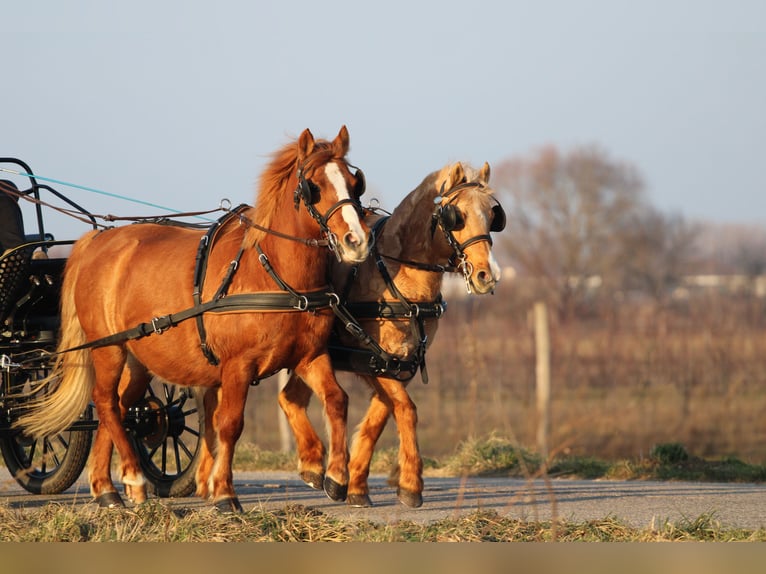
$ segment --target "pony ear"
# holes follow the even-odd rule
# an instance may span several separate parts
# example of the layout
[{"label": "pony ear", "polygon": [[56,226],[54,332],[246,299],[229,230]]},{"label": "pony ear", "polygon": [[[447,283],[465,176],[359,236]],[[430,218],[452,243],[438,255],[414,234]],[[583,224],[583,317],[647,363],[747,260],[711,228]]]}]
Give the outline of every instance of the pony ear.
[{"label": "pony ear", "polygon": [[298,158],[300,164],[314,151],[315,141],[313,135],[307,127],[300,135],[298,141]]},{"label": "pony ear", "polygon": [[458,162],[451,167],[449,175],[447,181],[446,189],[450,189],[455,186],[461,183],[465,182],[466,176],[463,168],[462,163]]},{"label": "pony ear", "polygon": [[349,147],[349,134],[346,125],[342,125],[338,134],[333,142],[333,147],[336,153],[336,157],[342,158],[347,154]]},{"label": "pony ear", "polygon": [[479,176],[479,180],[483,185],[488,186],[490,177],[490,167],[488,163],[489,162],[485,162],[480,171]]}]

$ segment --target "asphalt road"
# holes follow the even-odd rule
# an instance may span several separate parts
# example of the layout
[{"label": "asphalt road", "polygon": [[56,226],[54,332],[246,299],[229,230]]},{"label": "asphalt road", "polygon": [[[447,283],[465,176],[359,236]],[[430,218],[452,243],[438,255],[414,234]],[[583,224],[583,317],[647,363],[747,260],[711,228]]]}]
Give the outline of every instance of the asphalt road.
[{"label": "asphalt road", "polygon": [[[382,476],[371,477],[370,484],[374,507],[365,509],[351,508],[345,504],[333,502],[322,493],[306,487],[294,472],[244,472],[235,474],[235,485],[245,512],[254,508],[278,509],[288,504],[300,504],[346,520],[368,520],[388,523],[403,520],[426,523],[475,511],[492,509],[505,516],[532,521],[549,520],[553,517],[578,522],[613,517],[635,527],[659,526],[666,521],[677,523],[687,520],[692,521],[703,515],[711,515],[724,526],[752,529],[766,528],[766,485],[638,481],[553,480],[549,482],[501,478],[425,478],[424,506],[418,509],[409,509],[398,502],[395,493]],[[84,477],[65,493],[51,496],[29,495],[8,477],[0,480],[0,500],[14,507],[36,508],[52,501],[72,505],[92,503]],[[171,508],[211,508],[210,504],[195,497],[164,499]]]}]

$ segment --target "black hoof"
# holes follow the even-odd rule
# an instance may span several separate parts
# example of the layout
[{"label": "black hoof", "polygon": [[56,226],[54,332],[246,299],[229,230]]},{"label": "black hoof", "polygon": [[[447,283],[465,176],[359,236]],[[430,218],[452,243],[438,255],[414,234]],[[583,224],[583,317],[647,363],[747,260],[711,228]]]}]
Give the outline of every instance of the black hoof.
[{"label": "black hoof", "polygon": [[300,473],[300,477],[306,485],[316,490],[323,490],[324,475],[317,473],[309,471],[303,471]]},{"label": "black hoof", "polygon": [[95,500],[98,504],[100,508],[118,508],[125,507],[123,500],[117,492],[108,492],[98,496]]},{"label": "black hoof", "polygon": [[345,501],[347,496],[348,485],[340,485],[329,477],[325,477],[324,482],[324,491],[331,500],[336,501]]},{"label": "black hoof", "polygon": [[409,491],[398,487],[397,492],[397,496],[400,502],[406,506],[413,508],[418,508],[422,506],[423,502],[422,493]]},{"label": "black hoof", "polygon": [[348,494],[347,502],[349,506],[359,508],[366,508],[374,506],[368,494]]},{"label": "black hoof", "polygon": [[214,505],[217,510],[223,513],[243,513],[243,509],[237,497],[232,497],[230,498],[224,498],[214,503]]}]

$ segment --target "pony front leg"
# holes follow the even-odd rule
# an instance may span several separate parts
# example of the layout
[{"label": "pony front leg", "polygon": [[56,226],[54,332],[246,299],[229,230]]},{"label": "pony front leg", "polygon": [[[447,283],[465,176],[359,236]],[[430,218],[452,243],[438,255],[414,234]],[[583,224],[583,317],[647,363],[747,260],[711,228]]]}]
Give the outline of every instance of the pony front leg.
[{"label": "pony front leg", "polygon": [[312,394],[311,389],[293,372],[278,397],[278,402],[284,413],[295,437],[299,461],[299,471],[301,479],[309,486],[318,490],[323,488],[324,480],[324,465],[325,447],[316,432],[307,414],[307,410]]},{"label": "pony front leg", "polygon": [[421,507],[423,500],[422,458],[420,454],[416,433],[417,419],[417,409],[406,390],[406,384],[399,381],[385,378],[364,378],[372,385],[376,392],[355,437],[350,465],[349,501],[357,506],[371,506],[367,481],[371,459],[374,447],[385,426],[389,413],[393,413],[396,422],[399,439],[398,472],[396,477],[397,495],[401,503],[412,508]]},{"label": "pony front leg", "polygon": [[342,501],[346,499],[348,488],[348,461],[347,424],[348,397],[337,381],[328,354],[322,354],[309,363],[295,369],[296,374],[310,387],[323,404],[325,419],[329,432],[329,453],[326,472],[323,486],[326,494],[334,501]]},{"label": "pony front leg", "polygon": [[369,495],[368,479],[374,448],[384,429],[391,411],[387,403],[383,402],[376,392],[371,398],[370,404],[364,417],[360,423],[352,440],[349,467],[349,481],[348,504],[355,507],[369,507],[373,505]]},{"label": "pony front leg", "polygon": [[213,502],[218,509],[225,512],[242,512],[242,507],[234,490],[232,464],[236,442],[241,435],[244,425],[244,410],[251,378],[247,376],[224,377],[218,396],[218,403],[212,418],[216,435],[214,461],[208,482],[208,488],[212,492]]}]

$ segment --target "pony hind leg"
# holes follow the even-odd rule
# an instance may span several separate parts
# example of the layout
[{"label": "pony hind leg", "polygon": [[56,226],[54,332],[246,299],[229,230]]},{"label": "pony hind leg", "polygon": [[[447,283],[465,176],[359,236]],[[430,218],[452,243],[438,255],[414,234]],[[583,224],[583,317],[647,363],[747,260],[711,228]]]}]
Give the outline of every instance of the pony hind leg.
[{"label": "pony hind leg", "polygon": [[324,415],[329,433],[329,450],[325,475],[323,485],[325,493],[333,500],[342,501],[346,499],[348,488],[348,464],[347,423],[348,397],[337,381],[330,360],[329,355],[325,353],[319,356],[311,362],[296,369],[296,373],[311,389],[321,402],[324,408]]},{"label": "pony hind leg", "polygon": [[218,399],[219,387],[207,388],[204,397],[205,419],[205,432],[204,439],[200,445],[201,451],[199,463],[195,474],[196,486],[196,495],[203,499],[208,499],[211,495],[211,484],[210,479],[214,463],[216,450],[217,432],[215,428],[214,418],[214,414],[218,404]]},{"label": "pony hind leg", "polygon": [[121,461],[120,472],[127,497],[137,503],[143,503],[146,499],[146,482],[140,467],[137,456],[123,426],[125,409],[120,406],[118,391],[120,380],[125,381],[125,377],[130,377],[129,368],[125,368],[126,362],[126,354],[124,350],[112,346],[93,350],[92,354],[96,376],[96,383],[93,390],[93,399],[99,418],[99,424],[90,464],[90,480],[91,492],[101,507],[124,506],[111,478],[110,466],[112,445],[117,449]]},{"label": "pony hind leg", "polygon": [[307,410],[312,394],[311,390],[295,373],[291,373],[289,379],[279,394],[278,401],[292,430],[296,443],[299,461],[299,473],[302,480],[310,487],[318,490],[323,488],[325,476],[324,471],[324,465],[325,447],[316,432],[308,416]]}]

